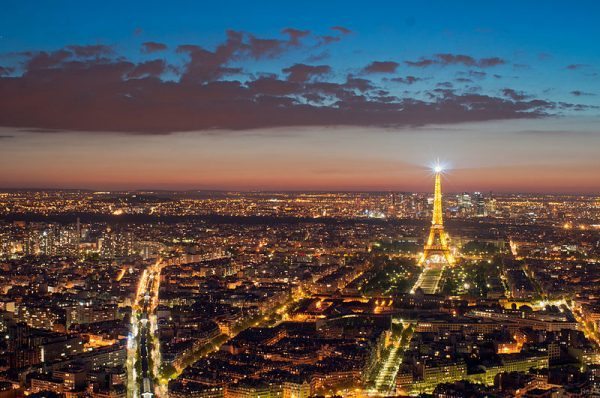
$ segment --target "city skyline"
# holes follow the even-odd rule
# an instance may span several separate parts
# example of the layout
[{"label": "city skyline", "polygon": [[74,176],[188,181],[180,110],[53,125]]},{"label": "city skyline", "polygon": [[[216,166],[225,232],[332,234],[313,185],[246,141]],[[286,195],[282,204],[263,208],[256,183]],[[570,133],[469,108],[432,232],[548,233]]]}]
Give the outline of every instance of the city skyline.
[{"label": "city skyline", "polygon": [[295,11],[289,5],[267,2],[262,7],[180,4],[187,12],[150,2],[133,20],[116,16],[110,2],[92,8],[100,23],[90,23],[87,9],[73,1],[53,5],[11,4],[1,18],[0,53],[0,188],[145,189],[428,191],[428,163],[440,156],[451,168],[445,183],[448,192],[473,191],[570,193],[590,194],[600,191],[598,148],[600,144],[598,58],[594,43],[600,32],[590,18],[599,5],[589,1],[576,8],[552,1],[543,9],[533,1],[456,7],[435,1],[436,14],[423,6],[386,3],[372,9],[333,2],[326,5],[307,4]]},{"label": "city skyline", "polygon": [[211,398],[409,397],[486,396],[525,397],[575,392],[589,398],[599,394],[600,344],[597,269],[600,251],[598,241],[600,208],[597,196],[449,194],[442,204],[441,166],[435,163],[434,194],[370,193],[220,193],[194,196],[72,191],[10,192],[0,194],[0,255],[2,291],[0,329],[5,337],[0,353],[5,365],[0,387],[11,398],[22,392],[31,397],[81,395],[92,398],[186,397]]},{"label": "city skyline", "polygon": [[533,398],[600,397],[600,102],[599,1],[533,1],[313,1],[90,1],[58,0],[50,2],[4,1],[0,21],[0,398]]}]

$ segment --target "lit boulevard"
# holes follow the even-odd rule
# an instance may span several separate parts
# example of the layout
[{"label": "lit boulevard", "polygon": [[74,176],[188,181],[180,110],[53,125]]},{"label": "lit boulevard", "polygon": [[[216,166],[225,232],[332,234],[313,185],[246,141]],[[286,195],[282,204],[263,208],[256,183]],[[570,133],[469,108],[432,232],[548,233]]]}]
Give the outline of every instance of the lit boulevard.
[{"label": "lit boulevard", "polygon": [[160,344],[156,334],[158,329],[157,318],[155,311],[158,304],[158,295],[160,287],[160,274],[163,260],[159,259],[153,264],[148,266],[141,274],[132,309],[131,320],[131,329],[127,345],[127,366],[129,386],[128,395],[133,398],[140,397],[144,398],[159,397],[165,395],[165,387],[161,384],[160,369],[161,363]]}]

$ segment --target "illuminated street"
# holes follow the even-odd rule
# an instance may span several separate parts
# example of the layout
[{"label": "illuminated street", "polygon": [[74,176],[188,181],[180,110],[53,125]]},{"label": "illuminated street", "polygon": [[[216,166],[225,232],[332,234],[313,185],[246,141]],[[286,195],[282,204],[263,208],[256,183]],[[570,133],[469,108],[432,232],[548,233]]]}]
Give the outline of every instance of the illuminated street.
[{"label": "illuminated street", "polygon": [[442,277],[443,269],[439,268],[424,268],[418,279],[415,284],[411,290],[411,292],[415,292],[418,288],[422,289],[425,294],[433,294],[437,292]]},{"label": "illuminated street", "polygon": [[164,392],[164,386],[158,385],[160,364],[161,364],[159,340],[156,336],[157,322],[155,311],[158,301],[158,294],[160,282],[161,260],[159,259],[142,272],[139,282],[134,303],[132,307],[131,324],[131,333],[129,337],[127,365],[129,386],[128,391],[129,396],[133,398],[141,397],[146,398],[154,396],[160,397]]},{"label": "illuminated street", "polygon": [[396,386],[396,376],[402,363],[404,351],[408,348],[412,337],[413,325],[398,322],[397,324],[401,326],[402,333],[395,335],[392,339],[391,345],[386,348],[380,362],[375,365],[375,373],[368,376],[368,383],[372,386],[367,389],[367,394],[374,397],[389,396],[394,394]]}]

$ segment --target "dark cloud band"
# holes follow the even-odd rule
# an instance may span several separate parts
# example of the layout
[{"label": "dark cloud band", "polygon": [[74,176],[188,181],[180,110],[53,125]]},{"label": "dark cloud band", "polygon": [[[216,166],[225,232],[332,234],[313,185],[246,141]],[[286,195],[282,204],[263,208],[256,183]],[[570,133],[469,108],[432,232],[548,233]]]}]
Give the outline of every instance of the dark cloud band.
[{"label": "dark cloud band", "polygon": [[[33,128],[39,131],[70,130],[95,131],[116,131],[151,134],[212,129],[247,129],[289,126],[399,126],[542,117],[558,112],[562,109],[582,110],[582,105],[544,101],[509,88],[505,89],[500,96],[478,94],[473,89],[460,92],[449,82],[443,82],[418,96],[396,96],[379,83],[363,77],[369,74],[392,74],[381,81],[410,85],[424,79],[415,76],[393,77],[401,64],[394,61],[373,61],[365,67],[359,77],[351,75],[339,78],[331,66],[297,63],[281,70],[282,74],[248,73],[238,66],[247,61],[277,57],[286,52],[315,49],[323,44],[323,37],[304,30],[288,28],[283,30],[280,38],[260,38],[246,32],[228,31],[225,41],[212,50],[194,44],[180,45],[174,49],[186,59],[182,65],[171,65],[162,58],[135,62],[114,53],[113,49],[104,45],[72,46],[52,52],[35,52],[24,54],[23,73],[15,76],[13,68],[4,67],[0,77],[0,126]],[[445,65],[455,64],[472,67],[492,67],[506,62],[496,57],[476,59],[467,55],[438,54],[432,58],[423,58],[410,66]],[[167,50],[167,45],[146,41],[141,49],[146,55]],[[338,39],[351,33],[347,28],[333,27]],[[472,76],[484,79],[484,72],[470,71]],[[172,73],[176,78],[164,79],[166,73]]]}]

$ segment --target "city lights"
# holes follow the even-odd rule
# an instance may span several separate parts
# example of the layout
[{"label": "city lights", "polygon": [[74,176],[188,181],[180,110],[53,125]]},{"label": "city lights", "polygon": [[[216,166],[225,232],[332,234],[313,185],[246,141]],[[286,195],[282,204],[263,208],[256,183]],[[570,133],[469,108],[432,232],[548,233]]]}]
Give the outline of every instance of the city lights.
[{"label": "city lights", "polygon": [[[201,383],[192,387],[181,380],[207,373],[218,380],[223,372],[210,367],[216,359],[232,372],[242,360],[237,351],[253,353],[251,366],[270,367],[272,355],[289,365],[311,363],[320,381],[286,379],[285,386],[278,379],[260,378],[265,384],[232,383],[227,377],[221,381],[237,392],[275,384],[292,391],[331,393],[350,386],[372,396],[435,391],[441,380],[449,383],[470,376],[452,342],[472,337],[465,331],[456,331],[456,325],[469,325],[492,336],[507,325],[514,334],[506,338],[500,334],[482,344],[495,344],[499,363],[480,377],[490,389],[497,372],[528,372],[531,367],[544,368],[553,362],[554,343],[541,335],[542,351],[531,350],[524,329],[532,328],[553,337],[556,329],[573,330],[594,348],[585,353],[593,362],[600,337],[594,318],[595,299],[564,301],[574,291],[600,297],[594,284],[584,283],[600,261],[594,229],[568,228],[564,225],[597,225],[600,212],[595,197],[508,194],[442,193],[441,173],[435,175],[433,193],[235,193],[208,195],[200,199],[181,195],[124,206],[136,193],[121,193],[109,199],[84,192],[8,193],[0,197],[0,213],[19,215],[29,211],[44,218],[50,211],[68,220],[67,203],[81,218],[62,224],[43,221],[0,224],[0,248],[7,279],[36,293],[30,296],[21,289],[5,293],[4,306],[20,322],[5,331],[9,344],[21,344],[14,333],[33,333],[43,330],[70,337],[58,352],[43,344],[44,360],[106,356],[106,364],[121,363],[128,380],[122,386],[134,397],[149,389],[156,397],[215,391]],[[429,356],[414,350],[413,339],[428,347],[439,366],[427,365],[427,376],[414,377],[413,357],[426,364]],[[310,347],[320,340],[336,346],[323,358],[292,347]],[[207,213],[237,217],[236,223],[208,223],[194,218]],[[339,327],[354,329],[356,323],[365,331],[345,343],[338,340]],[[126,214],[140,214],[162,222],[130,223],[121,221]],[[371,342],[365,355],[338,355],[363,344],[365,338]],[[78,349],[78,333],[88,333],[99,328],[82,349]],[[390,318],[391,329],[372,329],[372,321]],[[440,343],[422,341],[426,333],[435,333]],[[118,340],[123,320],[128,319],[124,341]],[[324,206],[337,222],[320,218]],[[113,215],[114,203],[121,203],[122,215]],[[161,221],[177,214],[183,215],[173,223]],[[368,213],[386,214],[375,223]],[[469,361],[480,361],[476,350],[469,354]],[[47,301],[39,302],[40,291],[47,295]],[[43,376],[33,384],[42,389]],[[38,284],[42,273],[48,286]],[[272,203],[282,204],[275,212]],[[287,223],[276,222],[286,216]]]},{"label": "city lights", "polygon": [[7,2],[0,19],[0,398],[297,398],[600,397],[600,89],[598,48],[600,3],[501,1],[458,7],[450,2],[278,2],[262,6],[249,1],[163,3],[134,0],[130,2]]}]

